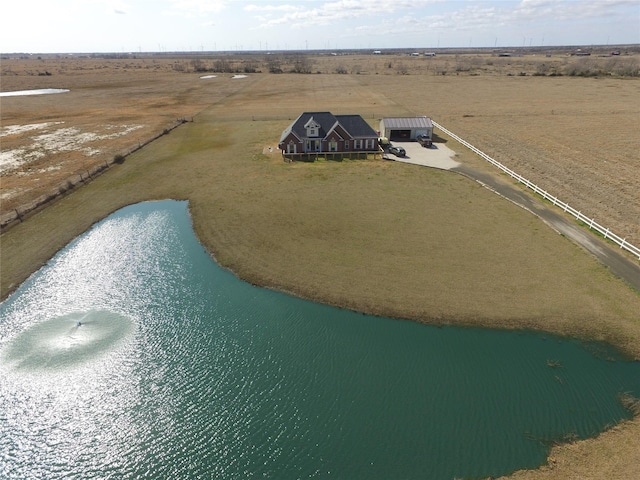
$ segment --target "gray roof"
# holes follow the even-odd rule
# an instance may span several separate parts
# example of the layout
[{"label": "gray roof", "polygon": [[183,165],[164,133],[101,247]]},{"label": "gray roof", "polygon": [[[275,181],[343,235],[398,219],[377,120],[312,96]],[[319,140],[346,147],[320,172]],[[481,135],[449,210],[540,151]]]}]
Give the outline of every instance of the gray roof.
[{"label": "gray roof", "polygon": [[433,126],[430,118],[425,116],[421,116],[419,117],[389,117],[383,118],[383,121],[385,128],[405,129],[422,128],[433,128]]},{"label": "gray roof", "polygon": [[324,138],[338,123],[354,138],[377,138],[377,132],[359,115],[334,115],[329,112],[304,112],[286,129],[282,132],[281,141],[292,131],[299,139],[306,138],[307,134],[305,127],[304,127],[311,118],[320,125],[319,138]]},{"label": "gray roof", "polygon": [[359,115],[336,115],[336,118],[341,125],[355,138],[366,137],[364,138],[373,137],[378,137],[377,132]]}]

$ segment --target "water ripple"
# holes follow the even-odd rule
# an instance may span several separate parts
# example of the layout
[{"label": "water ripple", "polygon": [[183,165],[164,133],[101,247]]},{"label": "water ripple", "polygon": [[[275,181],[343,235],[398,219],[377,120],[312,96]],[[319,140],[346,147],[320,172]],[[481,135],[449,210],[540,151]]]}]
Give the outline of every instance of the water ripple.
[{"label": "water ripple", "polygon": [[566,437],[591,435],[629,415],[616,398],[621,391],[640,395],[640,364],[616,358],[615,352],[585,349],[581,343],[530,334],[469,329],[431,328],[409,322],[370,317],[307,302],[247,285],[215,265],[193,235],[185,202],[159,202],[128,207],[99,224],[65,248],[0,307],[0,478],[254,478],[439,478],[496,476],[542,463],[551,443]]}]

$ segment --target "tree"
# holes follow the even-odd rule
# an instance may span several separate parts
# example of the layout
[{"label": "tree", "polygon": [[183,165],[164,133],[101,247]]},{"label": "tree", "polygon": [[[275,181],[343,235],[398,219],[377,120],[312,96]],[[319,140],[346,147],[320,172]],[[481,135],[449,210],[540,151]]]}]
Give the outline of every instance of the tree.
[{"label": "tree", "polygon": [[277,57],[272,55],[268,55],[267,58],[266,62],[268,70],[271,73],[283,73],[283,71],[281,67],[281,60]]},{"label": "tree", "polygon": [[297,55],[294,60],[293,73],[305,73],[307,74],[312,72],[313,66],[312,62],[308,57],[301,55]]}]

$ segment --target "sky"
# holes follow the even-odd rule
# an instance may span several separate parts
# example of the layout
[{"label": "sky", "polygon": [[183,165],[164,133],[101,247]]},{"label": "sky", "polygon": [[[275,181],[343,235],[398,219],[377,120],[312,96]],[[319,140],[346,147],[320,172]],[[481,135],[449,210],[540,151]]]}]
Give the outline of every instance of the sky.
[{"label": "sky", "polygon": [[382,0],[11,0],[1,7],[3,20],[0,30],[0,53],[75,53],[104,52],[126,53],[190,51],[242,51],[378,49],[397,48],[493,47],[497,48],[534,46],[640,44],[640,0]]}]

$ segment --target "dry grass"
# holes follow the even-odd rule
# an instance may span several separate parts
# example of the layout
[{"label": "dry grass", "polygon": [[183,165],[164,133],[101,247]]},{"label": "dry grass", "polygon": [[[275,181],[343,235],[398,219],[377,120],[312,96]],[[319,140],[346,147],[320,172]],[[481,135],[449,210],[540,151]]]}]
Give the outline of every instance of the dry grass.
[{"label": "dry grass", "polygon": [[538,469],[519,471],[500,479],[523,480],[624,480],[640,478],[640,451],[637,447],[640,436],[640,418],[636,416],[634,420],[616,426],[600,435],[594,439],[569,443],[553,447],[545,465]]},{"label": "dry grass", "polygon": [[[174,73],[168,68],[155,77],[159,84],[149,88],[150,72],[106,75],[102,87],[91,90],[65,108],[51,96],[41,110],[30,107],[24,115],[18,102],[11,107],[12,122],[65,121],[65,125],[99,124],[103,115],[114,119],[126,111],[126,124],[152,120],[155,111],[165,115],[155,128],[162,128],[167,119],[192,114],[195,119],[127,158],[125,162],[5,232],[0,239],[2,297],[76,235],[121,206],[148,199],[189,199],[194,227],[200,239],[222,264],[251,282],[296,293],[309,298],[362,311],[438,323],[454,323],[510,328],[535,328],[568,335],[607,340],[640,359],[640,297],[574,244],[550,230],[534,217],[461,176],[410,165],[379,161],[352,161],[284,164],[277,154],[264,155],[264,146],[274,146],[282,129],[302,110],[317,109],[360,113],[372,122],[384,115],[425,112],[499,158],[499,147],[527,156],[527,149],[510,150],[509,134],[518,140],[528,138],[532,149],[543,149],[543,143],[533,143],[540,133],[553,136],[553,127],[545,127],[545,109],[560,102],[567,119],[582,125],[581,109],[563,95],[577,100],[590,91],[590,82],[604,82],[632,96],[639,81],[568,79],[561,91],[545,90],[551,78],[472,77],[462,76],[445,80],[435,75],[254,75],[246,79],[219,78],[217,83],[204,83],[194,74]],[[559,448],[552,453],[556,477],[571,477],[563,471],[588,472],[595,478],[612,478],[609,451],[616,451],[619,472],[638,473],[637,443],[640,438],[640,424],[636,421],[612,429],[594,440]],[[568,181],[573,177],[571,150],[584,148],[571,142],[566,154],[552,158],[558,163],[570,158],[556,172]],[[621,101],[608,119],[622,129],[633,108]],[[490,170],[478,158],[450,143],[462,162]],[[611,158],[634,156],[627,144],[611,146]],[[614,171],[593,169],[591,183],[603,183],[602,176],[615,178]],[[482,134],[468,127],[466,114],[488,116],[475,124]],[[99,77],[87,72],[68,76],[82,83]],[[523,124],[514,120],[527,117],[525,104],[536,122]],[[125,110],[137,98],[147,98],[138,109]],[[515,100],[532,91],[529,101],[513,105]],[[82,104],[95,106],[92,114],[83,114]],[[502,100],[491,91],[509,92]],[[55,86],[36,84],[18,88]],[[288,93],[298,91],[297,101]],[[532,475],[547,475],[545,469]]]},{"label": "dry grass", "polygon": [[[278,75],[275,83],[266,74],[245,94],[233,97],[233,112],[225,112],[231,118],[295,118],[301,109],[330,109],[338,113],[359,113],[372,121],[386,115],[427,114],[511,168],[636,245],[640,243],[640,213],[639,138],[635,129],[640,122],[640,81],[634,79],[533,76],[545,64],[545,71],[560,71],[588,62],[603,70],[611,61],[640,63],[639,56],[577,58],[555,50],[550,58],[543,55],[504,58],[489,54],[454,54],[432,58],[392,55],[312,56],[313,71],[332,73],[342,68],[353,75]],[[103,59],[46,57],[40,60],[2,60],[3,90],[55,87],[72,88],[61,103],[59,96],[2,98],[2,126],[58,121],[63,117],[65,123],[51,128],[52,132],[71,128],[86,139],[88,134],[108,134],[112,125],[128,125],[135,128],[129,134],[82,144],[97,151],[89,156],[79,150],[59,152],[35,146],[42,156],[19,169],[3,173],[1,214],[24,205],[40,195],[58,189],[72,173],[82,174],[98,163],[102,163],[152,137],[181,118],[192,118],[199,110],[244,89],[246,81],[231,80],[229,73],[210,80],[199,80],[200,73],[192,72],[192,59],[178,58]],[[33,131],[22,135],[2,137],[3,152],[33,147]],[[248,61],[265,71],[267,56],[229,57],[228,64],[239,71]],[[290,69],[295,56],[281,56],[284,71]],[[215,60],[204,57],[203,67],[214,67]],[[398,74],[398,65],[403,65],[408,75]]]},{"label": "dry grass", "polygon": [[[420,77],[408,75],[399,78],[375,76],[358,77],[364,86],[380,92],[398,103],[400,112],[408,110],[413,114],[429,114],[441,124],[499,161],[635,244],[640,244],[640,176],[638,172],[640,168],[640,136],[636,133],[640,121],[640,104],[632,99],[640,98],[640,82],[636,80],[530,77],[501,78],[483,77]],[[426,92],[408,101],[405,92]]]},{"label": "dry grass", "polygon": [[[97,165],[112,161],[115,155],[123,154],[166,129],[172,127],[178,119],[190,118],[205,107],[225,97],[242,86],[228,78],[220,78],[215,84],[199,79],[199,75],[177,73],[173,69],[174,60],[129,62],[122,60],[100,60],[76,58],[50,59],[43,60],[2,60],[2,89],[6,91],[45,88],[70,88],[70,93],[51,95],[2,98],[2,149],[4,157],[13,152],[27,161],[17,168],[1,169],[2,192],[0,214],[16,209],[21,210],[36,198],[59,189],[66,184],[70,177],[85,176]],[[6,135],[8,126],[40,125],[43,127],[14,135]],[[41,76],[41,72],[50,72],[51,76]]]}]

